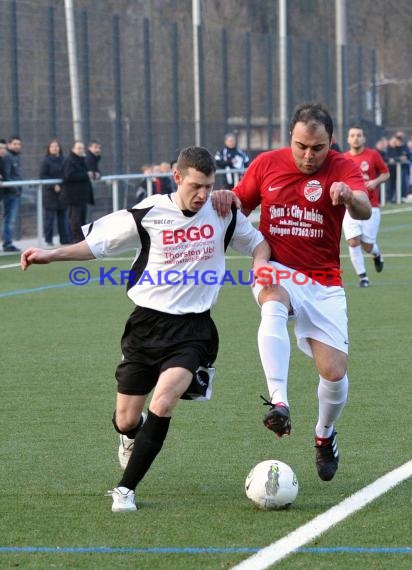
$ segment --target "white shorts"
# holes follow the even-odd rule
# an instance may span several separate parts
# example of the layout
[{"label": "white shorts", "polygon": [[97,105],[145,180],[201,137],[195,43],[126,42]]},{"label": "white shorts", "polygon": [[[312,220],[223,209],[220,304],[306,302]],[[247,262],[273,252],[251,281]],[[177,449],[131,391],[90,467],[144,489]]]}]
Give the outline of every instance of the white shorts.
[{"label": "white shorts", "polygon": [[[282,276],[289,272],[289,277],[280,280],[279,285],[288,292],[293,312],[290,318],[296,320],[294,329],[299,349],[309,356],[313,357],[311,348],[307,339],[313,339],[332,347],[348,355],[348,328],[346,294],[343,288],[339,286],[326,286],[310,279],[304,284],[298,284],[303,282],[302,274],[277,262],[268,262],[269,265],[282,272]],[[252,289],[255,299],[258,304],[258,296],[264,285],[256,284]]]},{"label": "white shorts", "polygon": [[367,220],[355,220],[346,212],[343,221],[343,229],[346,241],[359,236],[362,242],[370,244],[374,244],[376,241],[379,229],[381,217],[381,212],[379,207],[373,207],[371,217]]}]

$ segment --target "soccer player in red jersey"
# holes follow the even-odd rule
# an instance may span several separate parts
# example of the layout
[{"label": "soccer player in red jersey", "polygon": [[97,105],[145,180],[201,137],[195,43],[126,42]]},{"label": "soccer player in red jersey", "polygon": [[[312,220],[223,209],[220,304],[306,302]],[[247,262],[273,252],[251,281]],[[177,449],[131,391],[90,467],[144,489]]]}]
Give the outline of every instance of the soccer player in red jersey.
[{"label": "soccer player in red jersey", "polygon": [[366,139],[362,128],[355,125],[349,128],[347,141],[350,148],[343,156],[351,159],[359,166],[367,188],[372,208],[372,216],[367,220],[354,220],[347,211],[343,221],[343,231],[348,245],[351,262],[359,278],[359,287],[369,287],[369,281],[365,267],[365,262],[362,250],[372,255],[376,271],[381,273],[384,264],[383,257],[376,241],[379,229],[381,215],[380,211],[379,192],[380,184],[389,179],[389,169],[379,152],[365,146]]},{"label": "soccer player in red jersey", "polygon": [[[369,219],[371,208],[362,175],[355,164],[330,148],[333,132],[333,122],[327,110],[319,104],[305,104],[296,109],[290,128],[291,142],[290,147],[264,152],[254,159],[240,182],[234,189],[239,205],[246,214],[260,206],[260,230],[271,247],[271,260],[266,274],[267,284],[256,284],[253,293],[261,309],[261,321],[258,333],[258,345],[269,393],[268,405],[270,409],[263,419],[264,425],[280,437],[290,433],[291,425],[287,389],[290,354],[290,341],[287,326],[288,318],[294,317],[298,348],[313,358],[319,375],[318,395],[319,413],[315,431],[316,465],[319,477],[327,482],[335,476],[339,461],[335,425],[346,403],[348,391],[347,363],[348,343],[346,298],[340,275],[340,244],[342,221],[346,211],[355,219]],[[232,198],[225,189],[215,193],[215,207],[223,216]]]}]

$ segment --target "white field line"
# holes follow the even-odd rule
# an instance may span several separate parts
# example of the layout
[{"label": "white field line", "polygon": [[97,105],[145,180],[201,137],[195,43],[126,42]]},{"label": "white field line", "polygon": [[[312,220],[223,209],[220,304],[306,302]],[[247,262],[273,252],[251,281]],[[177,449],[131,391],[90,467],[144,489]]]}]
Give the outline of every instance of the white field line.
[{"label": "white field line", "polygon": [[15,268],[20,266],[20,263],[16,263],[12,264],[2,265],[1,264],[0,269],[4,269]]},{"label": "white field line", "polygon": [[381,215],[387,215],[400,213],[408,211],[412,211],[412,207],[405,207],[407,208],[389,210],[381,212]]},{"label": "white field line", "polygon": [[264,570],[276,563],[319,536],[331,528],[405,480],[412,476],[412,459],[406,463],[383,476],[328,510],[284,537],[264,548],[231,569],[233,570]]}]

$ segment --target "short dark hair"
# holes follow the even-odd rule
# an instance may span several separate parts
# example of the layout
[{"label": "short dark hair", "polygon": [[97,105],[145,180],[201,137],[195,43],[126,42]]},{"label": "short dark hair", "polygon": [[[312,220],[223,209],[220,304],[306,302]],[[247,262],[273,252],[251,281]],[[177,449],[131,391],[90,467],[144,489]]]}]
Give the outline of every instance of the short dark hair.
[{"label": "short dark hair", "polygon": [[292,134],[296,123],[301,122],[314,128],[318,125],[323,125],[331,141],[333,133],[333,121],[327,109],[321,103],[305,103],[300,105],[296,108],[290,124],[290,134]]},{"label": "short dark hair", "polygon": [[8,139],[8,143],[10,143],[15,140],[17,140],[21,141],[21,137],[17,134],[15,134],[11,135]]},{"label": "short dark hair", "polygon": [[363,133],[364,131],[363,127],[358,124],[359,123],[354,123],[349,126],[348,131],[352,129],[353,129],[361,130]]},{"label": "short dark hair", "polygon": [[190,167],[208,176],[216,171],[216,165],[213,157],[206,148],[198,146],[190,146],[185,148],[181,151],[177,160],[177,169],[184,175]]}]

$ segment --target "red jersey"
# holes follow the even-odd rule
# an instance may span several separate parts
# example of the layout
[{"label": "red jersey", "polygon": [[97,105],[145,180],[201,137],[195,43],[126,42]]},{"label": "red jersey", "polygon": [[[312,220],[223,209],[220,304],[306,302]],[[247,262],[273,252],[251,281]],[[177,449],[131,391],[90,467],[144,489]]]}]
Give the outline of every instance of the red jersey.
[{"label": "red jersey", "polygon": [[[344,153],[344,156],[354,161],[360,168],[363,177],[365,181],[376,179],[379,175],[390,172],[388,168],[379,152],[370,148],[365,148],[360,154],[352,154],[348,151]],[[369,190],[369,197],[372,207],[380,207],[379,186],[373,190]]]},{"label": "red jersey", "polygon": [[295,165],[290,147],[277,150],[265,152],[254,159],[234,191],[239,197],[245,209],[252,210],[261,205],[260,230],[270,245],[272,254],[271,259],[312,277],[325,285],[341,285],[340,270],[340,245],[342,221],[346,210],[344,205],[333,206],[330,196],[330,188],[333,182],[344,182],[353,190],[362,190],[367,192],[360,172],[354,163],[343,157],[341,153],[330,150],[324,163],[315,174],[304,174]]}]

